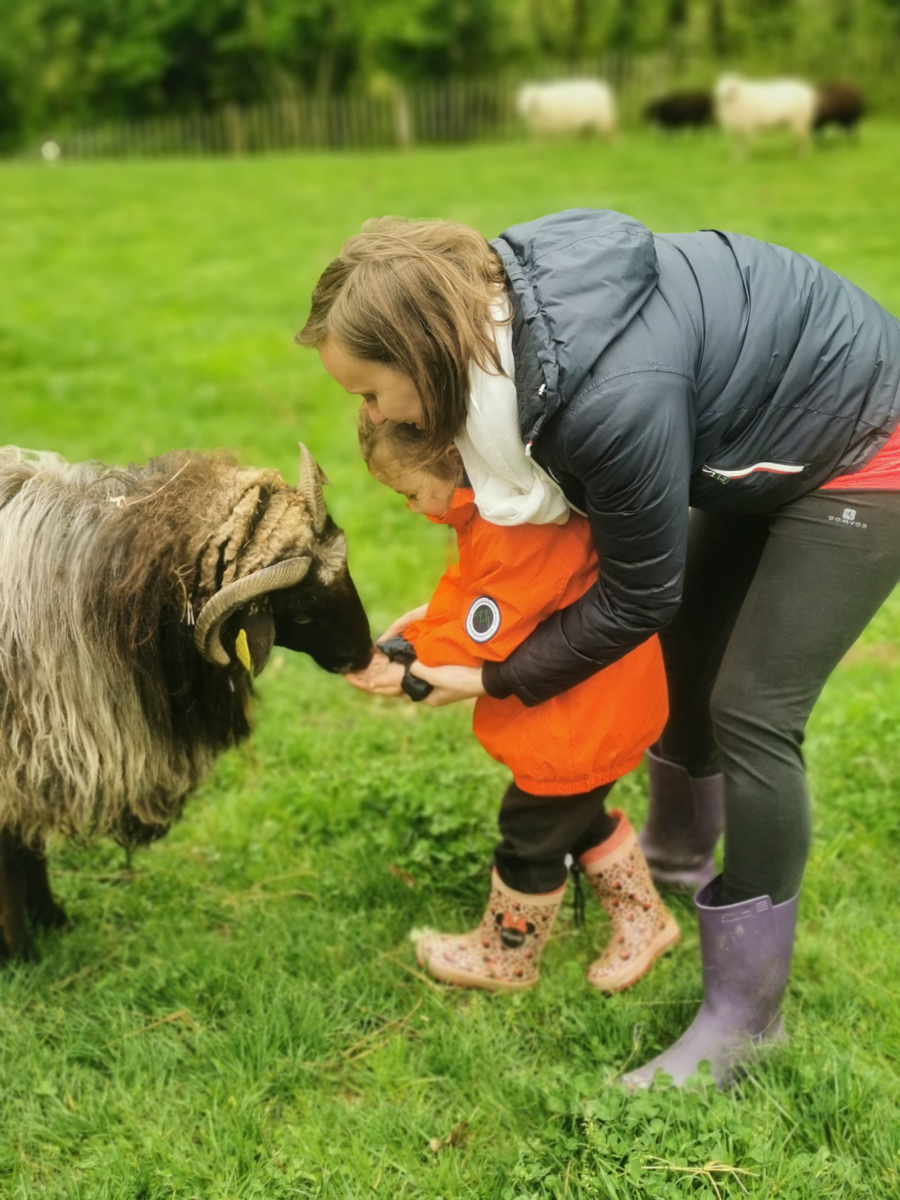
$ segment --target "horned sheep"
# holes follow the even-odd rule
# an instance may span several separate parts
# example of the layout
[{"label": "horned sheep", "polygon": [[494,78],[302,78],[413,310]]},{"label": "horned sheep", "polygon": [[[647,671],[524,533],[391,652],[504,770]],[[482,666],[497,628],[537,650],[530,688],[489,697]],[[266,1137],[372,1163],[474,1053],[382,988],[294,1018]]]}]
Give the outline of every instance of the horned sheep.
[{"label": "horned sheep", "polygon": [[760,131],[775,128],[787,128],[793,133],[798,151],[803,151],[809,146],[817,105],[815,88],[803,81],[795,79],[781,79],[750,81],[735,75],[726,75],[719,79],[714,94],[717,119],[722,128],[737,135],[741,151],[745,151],[753,137]]},{"label": "horned sheep", "polygon": [[612,90],[605,81],[593,79],[572,79],[539,84],[526,84],[519,89],[516,102],[517,111],[532,134],[598,133],[610,137],[614,136],[617,122],[615,101]]},{"label": "horned sheep", "polygon": [[0,780],[0,956],[25,956],[30,949],[29,925],[61,925],[66,917],[49,890],[45,840],[52,831],[84,839],[108,835],[130,847],[164,835],[219,752],[249,734],[252,678],[263,669],[274,644],[305,652],[328,671],[345,672],[366,666],[372,649],[367,618],[348,571],[345,538],[326,512],[319,468],[302,446],[300,484],[290,488],[275,470],[244,470],[227,456],[172,452],[137,468],[113,469],[98,463],[70,464],[55,454],[0,448]]}]

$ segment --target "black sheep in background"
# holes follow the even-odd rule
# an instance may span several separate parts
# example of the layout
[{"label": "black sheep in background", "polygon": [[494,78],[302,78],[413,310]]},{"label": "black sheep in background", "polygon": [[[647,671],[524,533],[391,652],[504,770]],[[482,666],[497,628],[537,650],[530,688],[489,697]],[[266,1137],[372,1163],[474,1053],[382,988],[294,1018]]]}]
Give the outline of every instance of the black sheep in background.
[{"label": "black sheep in background", "polygon": [[645,119],[658,125],[663,129],[700,128],[711,124],[713,120],[713,105],[711,91],[704,89],[675,91],[651,101],[645,106],[644,113]]},{"label": "black sheep in background", "polygon": [[829,125],[842,126],[848,135],[856,132],[860,121],[865,112],[865,101],[861,89],[855,84],[844,81],[831,81],[821,86],[817,92],[817,104],[814,122],[814,129],[817,133]]}]

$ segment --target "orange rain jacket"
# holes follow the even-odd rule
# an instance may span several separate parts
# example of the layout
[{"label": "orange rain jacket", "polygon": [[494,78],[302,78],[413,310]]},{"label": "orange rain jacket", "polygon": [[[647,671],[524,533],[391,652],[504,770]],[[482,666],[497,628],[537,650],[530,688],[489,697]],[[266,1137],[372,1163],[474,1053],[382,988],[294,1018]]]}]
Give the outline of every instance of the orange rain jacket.
[{"label": "orange rain jacket", "polygon": [[[457,489],[450,512],[438,521],[456,529],[460,559],[441,578],[424,617],[403,631],[423,665],[453,664],[479,666],[483,660],[504,661],[544,618],[576,601],[597,579],[598,561],[587,520],[573,512],[566,524],[495,526],[479,516],[471,489]],[[516,784],[525,792],[540,795],[569,795],[585,792],[621,777],[637,765],[645,749],[659,737],[668,713],[666,685],[659,641],[654,635],[627,655],[575,687],[536,706],[527,707],[517,698],[479,697],[475,705],[474,733],[488,753],[511,769]]]}]

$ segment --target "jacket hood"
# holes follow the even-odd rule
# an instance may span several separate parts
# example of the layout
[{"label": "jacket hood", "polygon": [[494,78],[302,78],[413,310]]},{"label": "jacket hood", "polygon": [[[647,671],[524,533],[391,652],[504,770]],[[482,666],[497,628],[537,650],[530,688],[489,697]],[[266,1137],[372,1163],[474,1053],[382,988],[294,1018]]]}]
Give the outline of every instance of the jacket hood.
[{"label": "jacket hood", "polygon": [[520,420],[527,441],[536,435],[545,418],[576,396],[603,352],[629,325],[658,284],[659,266],[653,236],[641,222],[612,210],[572,209],[511,227],[490,243],[503,261],[511,286],[513,306],[524,320],[531,345],[515,344]]}]

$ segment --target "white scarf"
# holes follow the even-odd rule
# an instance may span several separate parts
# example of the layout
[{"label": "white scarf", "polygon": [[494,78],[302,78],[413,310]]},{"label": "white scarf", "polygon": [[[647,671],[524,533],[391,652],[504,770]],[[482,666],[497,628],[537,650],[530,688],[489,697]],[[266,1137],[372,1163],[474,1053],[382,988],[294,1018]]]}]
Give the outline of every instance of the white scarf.
[{"label": "white scarf", "polygon": [[454,439],[475,495],[475,502],[481,516],[490,523],[502,526],[525,524],[564,524],[569,518],[569,505],[560,487],[526,452],[519,427],[511,326],[508,321],[509,303],[505,296],[494,308],[499,323],[493,329],[504,375],[491,374],[473,363],[469,369],[470,392],[465,430]]}]

